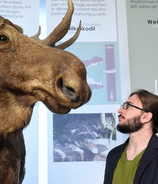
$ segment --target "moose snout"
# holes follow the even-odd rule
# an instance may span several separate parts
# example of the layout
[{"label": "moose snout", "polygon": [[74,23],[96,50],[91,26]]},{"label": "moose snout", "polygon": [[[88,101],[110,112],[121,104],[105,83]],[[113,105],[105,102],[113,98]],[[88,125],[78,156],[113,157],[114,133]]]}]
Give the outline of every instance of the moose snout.
[{"label": "moose snout", "polygon": [[91,91],[88,85],[86,80],[82,80],[77,76],[75,76],[67,74],[68,75],[63,75],[58,78],[57,87],[58,85],[58,90],[62,91],[60,92],[62,93],[58,93],[62,96],[60,97],[64,97],[65,100],[64,101],[70,104],[71,108],[76,108],[84,104],[89,101],[89,100],[91,96]]}]

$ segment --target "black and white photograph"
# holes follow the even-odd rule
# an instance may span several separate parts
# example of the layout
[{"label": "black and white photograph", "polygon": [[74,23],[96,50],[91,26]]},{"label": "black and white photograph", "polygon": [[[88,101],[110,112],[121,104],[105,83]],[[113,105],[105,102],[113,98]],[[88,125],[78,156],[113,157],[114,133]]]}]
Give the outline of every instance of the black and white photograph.
[{"label": "black and white photograph", "polygon": [[89,161],[105,161],[107,154],[111,148],[116,142],[116,130],[115,113],[97,113],[95,114],[68,114],[63,116],[54,114],[53,117],[53,158],[54,162],[68,162]]}]

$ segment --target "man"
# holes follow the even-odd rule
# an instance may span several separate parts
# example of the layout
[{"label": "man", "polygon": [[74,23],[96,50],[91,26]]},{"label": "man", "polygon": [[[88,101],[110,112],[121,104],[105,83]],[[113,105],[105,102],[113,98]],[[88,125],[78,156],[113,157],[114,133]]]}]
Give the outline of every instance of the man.
[{"label": "man", "polygon": [[158,184],[158,137],[154,134],[158,132],[158,96],[155,95],[145,90],[138,90],[130,95],[129,99],[126,101],[118,111],[119,115],[119,123],[117,126],[118,131],[129,134],[129,137],[125,143],[115,148],[109,152],[106,163],[106,168],[105,173],[104,184]]}]

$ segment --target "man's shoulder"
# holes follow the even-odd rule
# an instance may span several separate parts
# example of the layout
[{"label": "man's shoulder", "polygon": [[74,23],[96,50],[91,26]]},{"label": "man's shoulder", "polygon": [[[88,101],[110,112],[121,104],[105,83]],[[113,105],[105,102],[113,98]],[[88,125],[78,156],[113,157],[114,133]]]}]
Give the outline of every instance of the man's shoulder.
[{"label": "man's shoulder", "polygon": [[154,149],[158,148],[158,135],[154,134],[153,135],[150,140],[148,146],[155,148]]}]

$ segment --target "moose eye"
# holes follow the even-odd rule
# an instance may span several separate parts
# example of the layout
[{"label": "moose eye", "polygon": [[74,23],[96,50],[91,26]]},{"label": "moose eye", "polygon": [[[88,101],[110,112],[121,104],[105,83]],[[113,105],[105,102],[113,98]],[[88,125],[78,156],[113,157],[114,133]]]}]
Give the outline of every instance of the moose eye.
[{"label": "moose eye", "polygon": [[4,35],[0,35],[0,42],[7,42],[8,41],[8,37]]}]

